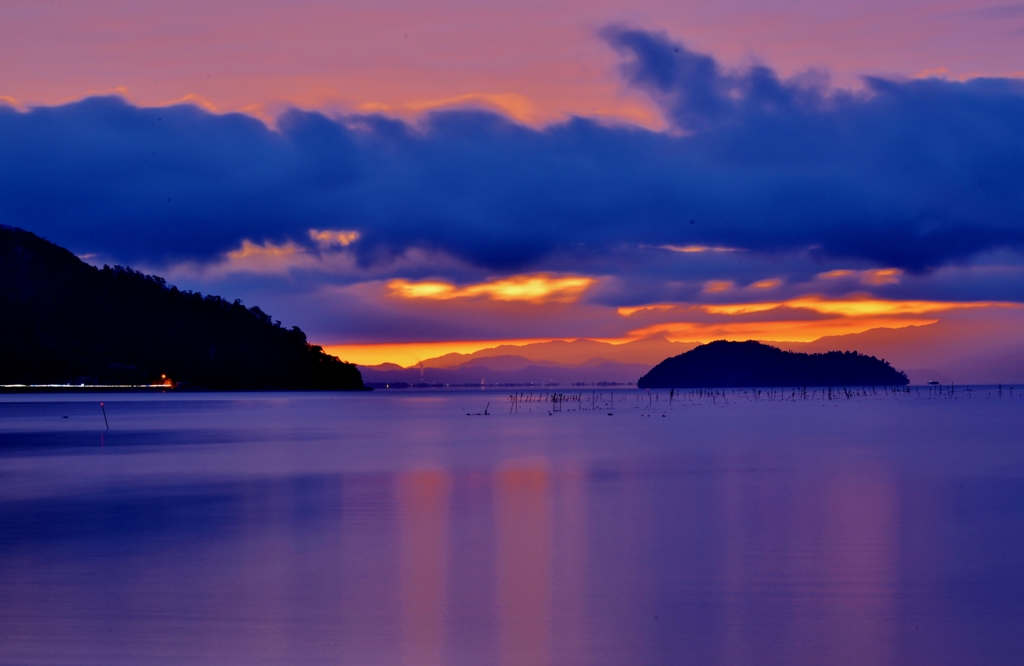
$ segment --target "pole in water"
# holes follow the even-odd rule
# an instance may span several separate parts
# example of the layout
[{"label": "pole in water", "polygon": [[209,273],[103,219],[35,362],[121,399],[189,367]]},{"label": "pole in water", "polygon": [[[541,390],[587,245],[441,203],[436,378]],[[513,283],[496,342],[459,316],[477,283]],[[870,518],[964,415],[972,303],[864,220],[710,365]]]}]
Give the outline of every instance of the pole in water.
[{"label": "pole in water", "polygon": [[103,402],[100,403],[100,404],[104,419],[106,427],[106,430],[109,431],[109,424],[105,410],[105,407]]}]

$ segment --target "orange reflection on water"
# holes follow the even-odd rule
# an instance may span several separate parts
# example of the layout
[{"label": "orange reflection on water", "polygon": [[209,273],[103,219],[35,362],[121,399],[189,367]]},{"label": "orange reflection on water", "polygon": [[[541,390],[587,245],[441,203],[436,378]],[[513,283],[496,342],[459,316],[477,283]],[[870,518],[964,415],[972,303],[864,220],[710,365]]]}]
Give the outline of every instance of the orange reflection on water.
[{"label": "orange reflection on water", "polygon": [[448,571],[449,507],[452,481],[446,471],[424,469],[398,474],[396,482],[399,505],[401,509],[400,548],[400,591],[404,661],[411,666],[433,666],[443,663],[444,627]]},{"label": "orange reflection on water", "polygon": [[803,637],[796,647],[802,662],[811,663],[833,660],[838,663],[886,664],[892,662],[892,614],[895,610],[894,590],[897,582],[898,528],[898,497],[894,481],[889,470],[871,461],[850,460],[845,469],[824,479],[824,486],[810,483],[807,496],[799,499],[799,503],[814,501],[817,507],[797,512],[797,534],[815,537],[817,553],[804,553],[797,561],[797,588],[804,591],[804,603],[795,604],[794,624],[797,635]]},{"label": "orange reflection on water", "polygon": [[587,475],[585,465],[580,463],[561,466],[553,489],[554,501],[552,525],[556,540],[552,550],[555,585],[552,601],[552,609],[561,629],[552,641],[553,663],[587,664],[591,662],[588,646],[586,626],[588,583],[586,577],[588,557]]},{"label": "orange reflection on water", "polygon": [[504,467],[496,473],[497,568],[500,662],[509,666],[540,666],[548,663],[550,650],[551,598],[550,472],[541,460]]}]

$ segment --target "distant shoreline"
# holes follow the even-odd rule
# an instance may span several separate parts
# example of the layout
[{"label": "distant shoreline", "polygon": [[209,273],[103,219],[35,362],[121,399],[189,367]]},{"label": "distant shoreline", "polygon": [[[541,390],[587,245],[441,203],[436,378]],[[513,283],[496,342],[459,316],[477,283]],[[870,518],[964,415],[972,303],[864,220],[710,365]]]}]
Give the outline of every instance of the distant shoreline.
[{"label": "distant shoreline", "polygon": [[860,385],[755,386],[671,388],[640,388],[635,385],[615,384],[572,385],[564,384],[456,384],[446,385],[406,384],[398,383],[387,386],[369,386],[361,391],[329,389],[212,389],[200,387],[170,387],[159,385],[146,386],[120,385],[92,385],[0,386],[0,395],[73,394],[108,393],[131,394],[206,394],[239,393],[253,394],[262,393],[366,393],[374,391],[399,392],[444,391],[458,391],[471,390],[497,392],[509,391],[542,393],[556,391],[567,394],[609,391],[632,391],[662,393],[673,391],[680,393],[696,391],[750,391],[765,390],[778,392],[798,390],[820,390],[840,392],[845,389],[856,390],[872,389],[904,392],[909,389],[950,390],[956,391],[983,388],[1001,388],[1008,391],[1019,387],[1024,388],[1024,381],[1012,383],[970,384],[947,383],[938,385],[914,384],[897,386],[880,384],[872,386]]},{"label": "distant shoreline", "polygon": [[108,393],[167,393],[171,394],[198,393],[279,393],[283,392],[296,393],[314,392],[319,393],[347,392],[352,393],[365,393],[373,391],[372,386],[361,389],[308,389],[304,388],[296,389],[213,389],[202,387],[170,387],[162,385],[5,385],[0,387],[0,395],[7,394]]}]

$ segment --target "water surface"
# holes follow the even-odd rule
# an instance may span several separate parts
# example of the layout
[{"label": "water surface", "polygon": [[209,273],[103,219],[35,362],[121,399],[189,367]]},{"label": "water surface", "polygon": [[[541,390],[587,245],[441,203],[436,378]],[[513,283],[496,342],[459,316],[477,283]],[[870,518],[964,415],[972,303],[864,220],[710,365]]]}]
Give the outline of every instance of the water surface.
[{"label": "water surface", "polygon": [[[874,395],[833,401],[685,397],[668,404],[667,395],[625,390],[582,398],[549,415],[550,403],[521,400],[516,414],[503,392],[376,392],[369,394],[44,395],[0,397],[0,664],[510,664],[1012,664],[1024,653],[1024,399],[984,389],[953,395]],[[105,403],[111,429],[106,432],[99,402]]]}]

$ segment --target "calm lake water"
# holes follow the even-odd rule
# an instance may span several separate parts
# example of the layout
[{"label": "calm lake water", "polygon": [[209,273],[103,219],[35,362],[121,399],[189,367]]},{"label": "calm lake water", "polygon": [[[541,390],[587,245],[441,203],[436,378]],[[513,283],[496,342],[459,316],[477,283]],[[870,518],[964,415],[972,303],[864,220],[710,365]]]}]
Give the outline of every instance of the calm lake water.
[{"label": "calm lake water", "polygon": [[[794,400],[683,396],[672,403],[637,391],[604,392],[593,410],[588,396],[549,416],[548,403],[523,401],[512,415],[507,392],[376,392],[369,394],[48,395],[0,397],[0,664],[375,664],[509,666],[632,664],[1020,664],[1024,658],[1024,398],[987,389],[931,397],[921,394]],[[105,402],[110,428],[106,433],[99,401]]]}]

